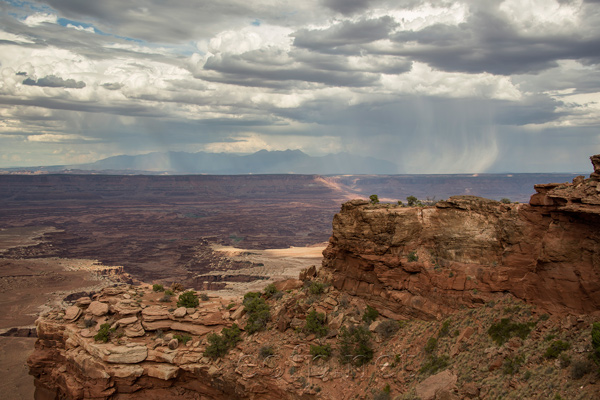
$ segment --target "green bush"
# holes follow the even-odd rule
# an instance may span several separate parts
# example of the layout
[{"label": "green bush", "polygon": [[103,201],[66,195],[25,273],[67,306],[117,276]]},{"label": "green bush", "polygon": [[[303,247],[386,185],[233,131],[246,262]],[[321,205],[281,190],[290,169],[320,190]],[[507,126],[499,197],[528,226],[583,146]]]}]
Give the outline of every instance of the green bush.
[{"label": "green bush", "polygon": [[375,332],[381,336],[385,339],[388,339],[394,335],[400,328],[404,326],[403,322],[392,320],[384,320],[375,328]]},{"label": "green bush", "polygon": [[339,344],[340,362],[344,364],[351,363],[356,366],[364,365],[372,360],[374,352],[370,343],[371,333],[365,326],[352,326],[348,329],[344,326],[340,329],[339,340]]},{"label": "green bush", "polygon": [[366,309],[362,317],[363,321],[364,321],[368,324],[372,323],[379,316],[379,312],[374,308],[368,305],[367,305]]},{"label": "green bush", "polygon": [[561,340],[554,340],[549,346],[546,351],[544,355],[545,358],[552,359],[557,359],[561,352],[562,352],[569,349],[570,348],[570,344]]},{"label": "green bush", "polygon": [[525,360],[523,355],[517,355],[519,356],[512,357],[508,357],[504,360],[502,368],[503,373],[506,375],[512,375],[518,372],[518,371]]},{"label": "green bush", "polygon": [[164,291],[165,296],[170,296],[174,295],[174,292],[172,290],[168,289]]},{"label": "green bush", "polygon": [[416,197],[414,196],[408,196],[406,199],[409,207],[423,207],[423,205],[421,201]]},{"label": "green bush", "polygon": [[412,251],[408,253],[407,260],[410,262],[414,262],[418,261],[418,255],[417,257],[416,251]]},{"label": "green bush", "polygon": [[419,371],[420,373],[428,375],[432,375],[446,368],[449,364],[449,356],[445,355],[439,357],[435,355],[431,355],[423,365]]},{"label": "green bush", "polygon": [[173,337],[174,339],[178,339],[177,340],[185,345],[188,341],[192,339],[192,337],[184,334],[174,334]]},{"label": "green bush", "polygon": [[265,297],[270,298],[274,295],[279,292],[273,283],[272,283],[268,285],[267,285],[263,291],[265,296]]},{"label": "green bush", "polygon": [[317,295],[324,293],[325,286],[324,284],[320,282],[312,281],[308,289],[310,294]]},{"label": "green bush", "polygon": [[153,284],[153,291],[157,292],[161,292],[164,291],[164,288],[162,284]]},{"label": "green bush", "polygon": [[499,201],[502,203],[506,204],[510,204],[511,202],[511,200],[507,198],[503,198]]},{"label": "green bush", "polygon": [[369,197],[371,204],[376,204],[380,202],[378,198],[378,195],[374,194],[372,195],[369,196]]},{"label": "green bush", "polygon": [[442,325],[438,333],[438,337],[444,337],[449,335],[450,329],[449,331],[450,325],[450,320],[445,320]]},{"label": "green bush", "polygon": [[260,293],[256,292],[248,292],[244,297],[243,303],[248,317],[247,323],[244,329],[250,334],[257,332],[264,329],[270,319],[270,308],[263,298],[260,297]]},{"label": "green bush", "polygon": [[178,299],[177,306],[179,307],[194,308],[198,306],[199,305],[199,301],[197,295],[192,291],[188,291],[181,294]]},{"label": "green bush", "polygon": [[522,339],[526,339],[535,323],[513,323],[509,318],[505,318],[493,325],[488,329],[488,333],[492,340],[499,345],[502,345],[512,337],[518,336]]},{"label": "green bush", "polygon": [[433,354],[437,350],[438,342],[436,338],[434,337],[430,337],[427,342],[424,348],[424,351],[428,354]]},{"label": "green bush", "polygon": [[231,328],[225,328],[222,330],[221,335],[214,333],[210,334],[207,338],[209,343],[203,355],[214,359],[222,357],[241,340],[241,331],[235,322]]},{"label": "green bush", "polygon": [[167,295],[165,291],[165,293],[163,297],[158,300],[161,302],[170,302],[171,300],[171,296]]},{"label": "green bush", "polygon": [[105,323],[101,325],[99,330],[94,337],[94,340],[99,341],[101,341],[105,343],[109,341],[111,334],[116,330],[110,328],[110,324],[109,323]]},{"label": "green bush", "polygon": [[323,345],[310,345],[310,353],[313,358],[318,357],[320,357],[325,359],[329,359],[332,353],[332,350],[331,345],[327,344]]},{"label": "green bush", "polygon": [[326,315],[323,313],[319,313],[315,311],[317,310],[312,310],[307,316],[305,325],[304,330],[307,332],[313,333],[320,337],[327,335],[328,330],[325,325],[326,319]]}]

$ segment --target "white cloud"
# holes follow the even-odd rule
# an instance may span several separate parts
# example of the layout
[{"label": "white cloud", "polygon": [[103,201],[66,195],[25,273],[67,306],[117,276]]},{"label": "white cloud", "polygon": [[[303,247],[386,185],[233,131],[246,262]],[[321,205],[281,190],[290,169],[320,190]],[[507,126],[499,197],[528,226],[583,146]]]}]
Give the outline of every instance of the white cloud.
[{"label": "white cloud", "polygon": [[330,136],[310,137],[298,135],[266,135],[254,132],[248,132],[232,137],[228,142],[216,142],[205,145],[204,150],[209,152],[240,153],[244,154],[253,153],[263,149],[271,151],[296,150],[301,150],[307,154],[316,155],[321,155],[339,152],[343,150],[340,137]]},{"label": "white cloud", "polygon": [[54,14],[44,13],[35,13],[35,14],[27,16],[22,22],[26,25],[30,27],[35,27],[45,23],[56,24],[58,20],[58,16]]},{"label": "white cloud", "polygon": [[67,141],[82,140],[93,140],[92,138],[81,136],[83,135],[67,134],[42,134],[38,135],[31,135],[27,136],[27,141],[32,142],[37,142],[54,143]]}]

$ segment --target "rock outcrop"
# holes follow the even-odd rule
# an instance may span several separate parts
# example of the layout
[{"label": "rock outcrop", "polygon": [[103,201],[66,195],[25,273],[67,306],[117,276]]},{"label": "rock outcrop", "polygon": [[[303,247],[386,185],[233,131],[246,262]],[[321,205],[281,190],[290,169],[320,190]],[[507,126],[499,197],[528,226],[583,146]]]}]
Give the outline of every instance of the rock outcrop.
[{"label": "rock outcrop", "polygon": [[509,293],[553,313],[590,313],[600,310],[600,156],[592,156],[592,162],[595,169],[590,178],[577,177],[570,183],[537,185],[529,204],[510,204],[469,196],[455,196],[430,207],[404,207],[382,204],[372,205],[363,199],[346,202],[333,220],[333,234],[325,251],[322,274],[338,289],[360,296],[390,317],[436,319],[462,307],[491,300],[496,294]]}]

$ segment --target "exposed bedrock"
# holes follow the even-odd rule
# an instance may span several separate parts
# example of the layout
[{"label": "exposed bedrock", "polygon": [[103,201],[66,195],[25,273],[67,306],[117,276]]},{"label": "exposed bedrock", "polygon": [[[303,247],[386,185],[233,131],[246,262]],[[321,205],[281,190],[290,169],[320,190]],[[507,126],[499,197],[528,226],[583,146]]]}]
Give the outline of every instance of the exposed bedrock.
[{"label": "exposed bedrock", "polygon": [[404,207],[382,204],[373,205],[363,199],[346,202],[333,221],[333,234],[325,252],[322,272],[336,288],[361,296],[390,317],[439,318],[461,307],[492,300],[496,293],[509,293],[553,313],[591,313],[600,309],[600,155],[591,157],[595,169],[590,178],[578,177],[571,183],[537,185],[529,204],[507,204],[471,196],[454,196],[431,207]]}]

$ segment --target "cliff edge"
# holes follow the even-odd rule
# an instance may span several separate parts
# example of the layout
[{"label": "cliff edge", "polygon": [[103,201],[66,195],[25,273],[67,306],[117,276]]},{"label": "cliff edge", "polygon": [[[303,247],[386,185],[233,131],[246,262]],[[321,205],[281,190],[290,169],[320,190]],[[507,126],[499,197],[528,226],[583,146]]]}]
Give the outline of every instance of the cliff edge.
[{"label": "cliff edge", "polygon": [[471,196],[455,196],[429,207],[405,207],[389,204],[372,204],[364,200],[353,200],[345,203],[333,221],[333,234],[324,253],[323,274],[336,288],[362,297],[389,317],[405,319],[409,318],[438,319],[462,307],[489,301],[497,294],[510,293],[551,313],[591,313],[600,311],[600,155],[591,156],[594,171],[588,179],[578,175],[571,183],[538,184],[529,204],[508,204]]}]

